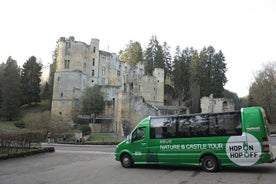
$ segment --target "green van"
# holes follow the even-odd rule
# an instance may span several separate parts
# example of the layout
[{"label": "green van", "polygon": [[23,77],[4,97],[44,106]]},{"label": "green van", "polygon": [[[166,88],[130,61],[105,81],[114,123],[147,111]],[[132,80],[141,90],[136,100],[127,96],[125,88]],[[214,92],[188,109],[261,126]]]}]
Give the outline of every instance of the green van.
[{"label": "green van", "polygon": [[131,167],[135,164],[156,164],[179,165],[187,165],[200,166],[204,171],[213,172],[218,170],[224,166],[249,166],[264,163],[270,163],[275,161],[272,151],[267,125],[267,121],[265,111],[260,107],[243,108],[239,111],[229,112],[179,115],[147,117],[138,124],[127,137],[127,139],[118,144],[115,153],[115,159],[120,162],[123,167],[127,168]]}]

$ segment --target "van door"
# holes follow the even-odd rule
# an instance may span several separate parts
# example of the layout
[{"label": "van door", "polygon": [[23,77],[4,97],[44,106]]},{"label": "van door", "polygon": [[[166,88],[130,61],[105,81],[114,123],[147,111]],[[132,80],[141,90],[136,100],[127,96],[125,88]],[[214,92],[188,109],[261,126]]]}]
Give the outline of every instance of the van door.
[{"label": "van door", "polygon": [[134,162],[146,162],[147,143],[146,134],[146,127],[138,127],[137,129],[133,131],[131,139],[131,145],[130,150],[132,153],[132,157],[133,155]]}]

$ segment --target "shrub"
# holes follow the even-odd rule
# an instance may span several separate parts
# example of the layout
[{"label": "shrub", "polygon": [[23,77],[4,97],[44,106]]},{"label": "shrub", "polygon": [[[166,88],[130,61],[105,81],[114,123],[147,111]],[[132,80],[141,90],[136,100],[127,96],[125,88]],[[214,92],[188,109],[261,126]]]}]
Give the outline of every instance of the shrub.
[{"label": "shrub", "polygon": [[6,133],[0,134],[0,154],[7,154],[15,152],[19,152],[20,150],[27,149],[31,149],[32,147],[36,147],[41,145],[39,144],[43,141],[44,137],[41,133],[42,132],[28,131],[22,131],[20,132]]},{"label": "shrub", "polygon": [[53,132],[52,129],[53,125],[51,123],[51,115],[50,111],[46,111],[42,112],[32,112],[28,113],[24,116],[23,121],[24,122],[27,129],[33,131],[40,131],[44,134],[46,134],[48,130],[49,131]]},{"label": "shrub", "polygon": [[90,119],[82,119],[78,118],[75,120],[75,124],[82,125],[88,125],[90,123]]},{"label": "shrub", "polygon": [[87,135],[91,134],[92,131],[90,126],[88,125],[83,125],[81,128],[82,133],[84,136]]},{"label": "shrub", "polygon": [[17,121],[19,122],[15,122],[14,125],[19,128],[25,128],[25,123],[22,121]]}]

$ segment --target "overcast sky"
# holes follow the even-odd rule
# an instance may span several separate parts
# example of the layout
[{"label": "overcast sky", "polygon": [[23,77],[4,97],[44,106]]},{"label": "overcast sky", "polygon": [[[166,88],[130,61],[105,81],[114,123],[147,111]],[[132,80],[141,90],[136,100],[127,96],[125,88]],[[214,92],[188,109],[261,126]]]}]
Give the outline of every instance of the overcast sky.
[{"label": "overcast sky", "polygon": [[271,0],[0,0],[0,63],[5,62],[9,56],[16,60],[20,66],[30,57],[34,55],[46,65],[52,62],[52,53],[55,48],[57,40],[61,37],[75,36],[75,40],[90,43],[91,38],[98,38],[100,42],[100,49],[117,53],[124,48],[130,40],[139,41],[145,50],[152,35],[156,35],[158,40],[161,44],[166,41],[171,48],[172,55],[177,45],[184,49],[188,47],[193,47],[199,51],[204,47],[213,46],[216,51],[222,50],[226,60],[228,70],[226,74],[228,81],[225,88],[236,93],[241,97],[248,95],[248,90],[253,78],[253,73],[261,69],[263,64],[276,61],[276,0]]}]

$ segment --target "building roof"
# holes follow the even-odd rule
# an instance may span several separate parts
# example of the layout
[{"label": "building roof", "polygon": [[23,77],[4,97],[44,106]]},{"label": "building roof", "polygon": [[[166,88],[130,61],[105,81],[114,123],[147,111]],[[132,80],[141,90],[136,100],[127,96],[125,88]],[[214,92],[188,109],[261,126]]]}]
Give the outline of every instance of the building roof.
[{"label": "building roof", "polygon": [[153,105],[152,105],[154,109],[155,107],[155,110],[166,110],[175,111],[179,111],[182,109],[178,106],[174,106],[164,105]]}]

